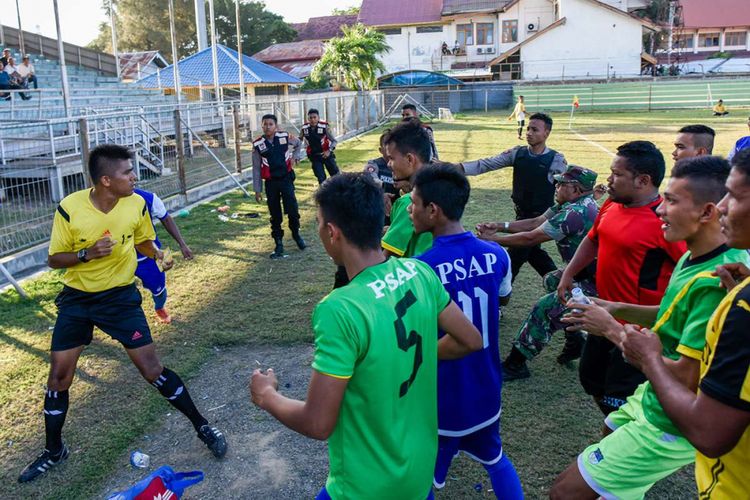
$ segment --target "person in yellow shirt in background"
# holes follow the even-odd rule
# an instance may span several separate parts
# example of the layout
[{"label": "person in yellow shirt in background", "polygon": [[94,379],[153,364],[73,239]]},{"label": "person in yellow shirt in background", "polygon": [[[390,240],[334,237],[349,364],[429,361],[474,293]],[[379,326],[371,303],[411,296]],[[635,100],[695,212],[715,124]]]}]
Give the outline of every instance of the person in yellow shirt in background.
[{"label": "person in yellow shirt in background", "polygon": [[524,127],[525,127],[525,120],[526,110],[524,102],[524,96],[518,96],[518,101],[515,106],[513,112],[507,118],[509,122],[515,118],[518,124],[518,139],[521,140]]},{"label": "person in yellow shirt in background", "polygon": [[[700,381],[697,393],[680,384],[662,359],[660,338],[646,329],[640,329],[634,325],[627,325],[623,349],[626,359],[646,375],[667,415],[697,450],[695,475],[700,500],[730,500],[750,498],[750,380],[750,330],[747,326],[750,321],[750,269],[738,264],[728,264],[717,268],[716,272],[729,292],[716,309],[708,323],[700,371]],[[728,245],[733,248],[750,249],[750,150],[743,150],[733,158],[733,167],[726,184],[728,193],[718,206],[721,216],[722,231],[726,236]]]},{"label": "person in yellow shirt in background", "polygon": [[719,99],[717,103],[713,108],[713,116],[724,116],[729,114],[724,104],[722,99]]},{"label": "person in yellow shirt in background", "polygon": [[198,436],[218,459],[226,453],[225,437],[199,413],[179,375],[163,366],[156,352],[141,304],[141,295],[134,282],[137,263],[136,248],[141,255],[156,261],[165,271],[172,267],[170,262],[165,262],[163,252],[154,245],[156,237],[145,199],[133,193],[136,179],[132,163],[132,153],[122,146],[107,144],[91,150],[88,166],[94,187],[70,194],[61,201],[55,213],[49,249],[48,264],[52,269],[65,269],[64,286],[55,301],[58,313],[51,339],[50,369],[46,388],[43,408],[46,442],[44,451],[21,472],[18,482],[32,481],[66,459],[70,452],[62,440],[62,431],[69,404],[68,390],[72,383],[78,360],[85,346],[91,343],[95,326],[123,345],[129,357],[144,378],[156,388],[170,403],[190,420]]}]

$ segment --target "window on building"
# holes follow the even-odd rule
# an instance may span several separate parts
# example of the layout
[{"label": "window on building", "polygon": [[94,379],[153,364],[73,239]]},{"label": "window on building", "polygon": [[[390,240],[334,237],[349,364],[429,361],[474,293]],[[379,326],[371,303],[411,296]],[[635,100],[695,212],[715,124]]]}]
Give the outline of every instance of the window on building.
[{"label": "window on building", "polygon": [[699,34],[699,44],[698,42],[699,47],[720,47],[720,33],[716,33],[703,33]]},{"label": "window on building", "polygon": [[382,28],[377,30],[377,31],[386,35],[401,35],[402,33],[402,28],[398,27],[399,28]]},{"label": "window on building", "polygon": [[674,48],[681,49],[693,49],[694,38],[692,34],[683,34],[675,37],[674,42]]},{"label": "window on building", "polygon": [[745,46],[747,42],[747,32],[744,31],[740,32],[725,32],[725,46]]},{"label": "window on building", "polygon": [[477,41],[477,45],[489,45],[494,44],[494,23],[477,23],[476,34]]},{"label": "window on building", "polygon": [[474,45],[473,28],[473,23],[467,24],[458,24],[456,27],[456,38],[460,47],[470,45]]},{"label": "window on building", "polygon": [[502,23],[502,43],[512,43],[518,41],[518,20],[504,20]]},{"label": "window on building", "polygon": [[416,28],[416,32],[419,33],[436,33],[443,32],[443,26],[420,26]]}]

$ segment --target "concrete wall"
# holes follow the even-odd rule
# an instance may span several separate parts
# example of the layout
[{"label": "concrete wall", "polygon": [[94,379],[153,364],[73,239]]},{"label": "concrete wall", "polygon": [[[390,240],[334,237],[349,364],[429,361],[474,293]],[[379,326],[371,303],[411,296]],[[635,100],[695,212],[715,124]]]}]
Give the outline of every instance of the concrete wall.
[{"label": "concrete wall", "polygon": [[566,0],[561,5],[561,17],[566,17],[566,23],[533,40],[521,48],[521,60],[523,64],[523,78],[527,80],[543,79],[578,78],[616,76],[636,76],[640,74],[640,55],[642,51],[642,27],[639,21],[601,7],[587,0]]},{"label": "concrete wall", "polygon": [[431,33],[417,33],[417,26],[411,26],[401,27],[401,35],[386,35],[386,41],[393,50],[383,56],[382,60],[386,68],[386,73],[390,73],[410,69],[432,71],[435,58],[439,61],[442,43],[446,42],[452,46],[456,30],[451,31],[450,26],[442,25],[443,32]]}]

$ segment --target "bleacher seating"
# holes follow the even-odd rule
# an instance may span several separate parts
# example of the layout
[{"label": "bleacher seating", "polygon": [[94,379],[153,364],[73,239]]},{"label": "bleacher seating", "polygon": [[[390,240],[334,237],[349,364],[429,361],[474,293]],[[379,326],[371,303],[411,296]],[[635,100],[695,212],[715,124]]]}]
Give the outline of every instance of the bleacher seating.
[{"label": "bleacher seating", "polygon": [[[87,110],[102,110],[128,106],[146,106],[164,104],[173,104],[176,100],[171,96],[167,96],[156,90],[146,90],[131,84],[122,83],[114,76],[106,76],[96,71],[67,63],[67,70],[73,117]],[[0,100],[0,119],[31,120],[65,117],[62,89],[62,78],[58,61],[45,58],[37,54],[30,54],[38,79],[40,93],[32,92],[32,99],[24,102],[19,98],[12,103]],[[15,50],[14,56],[17,61],[21,60],[20,54]]]}]

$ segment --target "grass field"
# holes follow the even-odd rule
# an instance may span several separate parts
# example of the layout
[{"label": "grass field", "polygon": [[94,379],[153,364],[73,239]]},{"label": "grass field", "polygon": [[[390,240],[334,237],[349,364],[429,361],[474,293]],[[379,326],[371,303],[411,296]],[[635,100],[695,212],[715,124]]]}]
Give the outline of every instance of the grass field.
[{"label": "grass field", "polygon": [[[311,247],[303,253],[290,251],[290,258],[272,262],[267,257],[272,248],[265,208],[233,193],[197,208],[177,223],[196,254],[194,263],[179,261],[169,276],[170,309],[178,319],[171,325],[152,328],[164,363],[188,379],[208,363],[220,363],[222,346],[310,343],[312,338],[308,320],[313,307],[331,288],[334,268],[315,236],[314,209],[311,199],[315,186],[308,162],[298,168],[297,193],[303,219],[303,232]],[[73,454],[64,466],[31,485],[17,485],[17,473],[43,447],[42,390],[47,374],[49,340],[55,317],[54,297],[61,287],[61,273],[49,272],[24,284],[33,301],[22,301],[12,289],[0,295],[0,498],[88,498],[95,495],[116,466],[115,461],[135,439],[157,424],[166,407],[158,393],[144,383],[117,344],[99,333],[82,357],[71,393],[71,406],[64,436]],[[557,366],[554,360],[562,344],[559,337],[531,366],[533,378],[507,384],[504,390],[503,436],[505,451],[515,463],[528,498],[543,498],[556,475],[588,444],[598,438],[602,416],[578,385],[576,369]],[[675,130],[684,124],[702,122],[717,128],[717,153],[725,155],[735,140],[747,132],[743,115],[714,120],[705,112],[674,112],[577,115],[574,125],[577,134],[567,129],[567,114],[553,115],[558,122],[548,144],[566,155],[568,161],[606,173],[616,146],[633,139],[651,139],[666,153],[668,166]],[[455,161],[493,155],[517,143],[514,128],[496,114],[461,116],[454,122],[433,124],[441,159]],[[464,218],[467,229],[482,221],[511,219],[510,189],[511,171],[505,170],[472,179],[472,196]],[[509,341],[542,289],[537,275],[526,265],[516,283],[512,301],[501,323],[501,351],[507,352]],[[455,462],[440,498],[493,497],[481,466],[461,458]],[[339,164],[349,171],[360,170],[366,159],[376,156],[377,131],[343,144],[336,150]],[[690,498],[695,496],[689,470],[660,483],[650,494],[650,498]],[[241,218],[224,223],[209,211],[227,200],[237,212],[260,211],[260,219]],[[150,298],[144,298],[144,305],[154,325]]]}]

